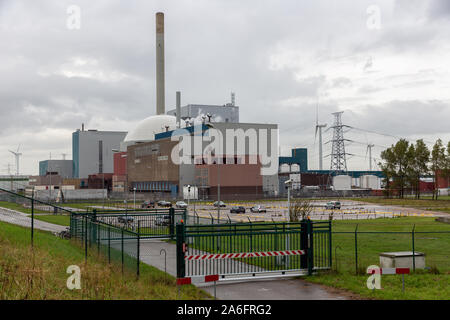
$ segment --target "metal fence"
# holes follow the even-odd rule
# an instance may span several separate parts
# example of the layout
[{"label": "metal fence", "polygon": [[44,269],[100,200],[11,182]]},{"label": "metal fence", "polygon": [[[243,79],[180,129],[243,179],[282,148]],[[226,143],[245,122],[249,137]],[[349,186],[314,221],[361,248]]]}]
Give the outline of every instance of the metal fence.
[{"label": "metal fence", "polygon": [[418,252],[425,255],[425,269],[440,273],[446,273],[450,272],[450,227],[445,230],[418,230],[413,226],[409,226],[409,231],[361,231],[356,225],[353,231],[333,231],[334,265],[335,269],[342,272],[347,272],[359,274],[365,273],[367,267],[371,265],[380,265],[380,254],[394,252],[410,252],[412,261],[412,271],[416,271],[416,261]]},{"label": "metal fence", "polygon": [[219,275],[223,278],[230,276],[243,275],[269,274],[275,272],[283,274],[287,272],[300,271],[311,274],[315,270],[331,268],[331,222],[314,222],[308,220],[300,222],[262,223],[237,223],[202,225],[191,225],[177,224],[177,278],[196,276]]},{"label": "metal fence", "polygon": [[114,262],[119,262],[122,266],[122,272],[126,269],[135,272],[139,277],[140,269],[140,237],[139,233],[133,231],[125,228],[112,225],[97,220],[95,215],[88,213],[71,213],[70,226],[71,238],[77,239],[84,248],[86,260],[89,252],[95,252],[107,259],[109,263]]}]

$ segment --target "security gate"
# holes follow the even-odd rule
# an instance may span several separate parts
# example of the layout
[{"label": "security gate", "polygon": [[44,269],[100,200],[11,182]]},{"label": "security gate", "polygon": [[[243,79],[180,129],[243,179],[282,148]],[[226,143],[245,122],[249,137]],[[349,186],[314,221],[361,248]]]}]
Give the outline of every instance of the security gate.
[{"label": "security gate", "polygon": [[331,221],[321,221],[313,222],[309,220],[300,222],[280,223],[268,223],[264,222],[208,225],[193,225],[177,224],[177,278],[182,279],[193,278],[201,278],[207,276],[218,276],[219,281],[223,280],[250,277],[285,276],[289,275],[312,274],[315,270],[331,268]]}]

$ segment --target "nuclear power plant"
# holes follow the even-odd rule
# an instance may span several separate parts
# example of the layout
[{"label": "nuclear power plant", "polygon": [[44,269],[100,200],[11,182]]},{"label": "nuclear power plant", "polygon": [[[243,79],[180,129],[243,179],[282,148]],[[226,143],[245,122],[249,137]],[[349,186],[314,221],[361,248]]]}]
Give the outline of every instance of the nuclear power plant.
[{"label": "nuclear power plant", "polygon": [[[193,186],[199,199],[251,199],[277,197],[285,197],[287,192],[286,181],[293,181],[290,187],[294,195],[337,195],[341,192],[352,192],[356,194],[380,194],[382,187],[382,172],[372,169],[372,159],[371,148],[368,170],[352,171],[347,168],[342,119],[342,112],[335,112],[335,122],[327,128],[333,131],[330,169],[325,169],[322,145],[323,130],[327,125],[316,120],[316,136],[319,132],[319,149],[318,170],[309,169],[308,148],[293,148],[290,156],[280,156],[279,150],[278,124],[241,122],[239,113],[241,106],[236,105],[236,95],[232,91],[229,102],[213,105],[209,104],[182,103],[182,91],[173,92],[176,102],[175,106],[166,110],[165,73],[165,40],[165,28],[164,13],[158,11],[155,15],[155,101],[154,112],[126,131],[104,131],[97,129],[85,129],[84,124],[72,134],[72,160],[65,160],[58,165],[46,159],[40,162],[39,176],[31,176],[25,185],[44,190],[63,189],[67,190],[106,189],[109,197],[126,198],[131,192],[141,198],[158,199],[182,199],[184,186]],[[191,161],[186,161],[186,154],[181,162],[174,161],[174,154],[182,153],[180,141],[192,140],[192,144],[199,138],[203,139],[196,148],[205,151],[209,147],[212,151],[207,155],[193,151],[189,156]],[[211,147],[211,136],[214,132],[219,136],[224,147],[240,140],[242,146],[229,150]],[[275,171],[268,174],[261,173],[268,168],[268,163],[260,160],[266,155],[272,155],[276,166]],[[173,84],[177,79],[169,79]]]}]

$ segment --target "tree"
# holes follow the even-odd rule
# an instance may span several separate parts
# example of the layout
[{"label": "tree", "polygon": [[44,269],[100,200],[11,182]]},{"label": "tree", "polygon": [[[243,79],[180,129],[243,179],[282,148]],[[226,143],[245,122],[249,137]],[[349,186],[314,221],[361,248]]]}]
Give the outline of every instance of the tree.
[{"label": "tree", "polygon": [[445,148],[442,143],[442,139],[438,139],[434,145],[431,154],[431,166],[430,168],[434,178],[434,182],[433,199],[437,200],[438,196],[437,187],[437,179],[436,175],[437,175],[439,171],[445,169],[446,156],[445,155]]},{"label": "tree", "polygon": [[297,199],[290,205],[289,212],[289,221],[292,222],[299,222],[299,221],[307,219],[310,214],[314,208],[314,207],[311,201],[307,199]]},{"label": "tree", "polygon": [[415,190],[415,195],[418,200],[420,197],[420,177],[427,174],[429,171],[428,165],[430,158],[430,152],[428,148],[422,139],[416,140],[416,145],[411,145],[408,151],[408,156],[411,163],[408,167],[410,184],[413,190]]},{"label": "tree", "polygon": [[444,160],[443,167],[440,172],[440,176],[445,180],[447,180],[447,186],[449,186],[450,178],[450,140],[447,145],[447,152],[445,156],[444,155]]},{"label": "tree", "polygon": [[400,139],[396,144],[385,150],[381,152],[381,157],[384,162],[380,166],[383,171],[388,178],[388,182],[389,188],[393,188],[399,190],[398,194],[399,198],[404,198],[404,192],[408,176],[408,173],[410,173],[410,167],[412,162],[412,158],[414,153],[414,149],[411,149],[408,141],[404,139]]}]

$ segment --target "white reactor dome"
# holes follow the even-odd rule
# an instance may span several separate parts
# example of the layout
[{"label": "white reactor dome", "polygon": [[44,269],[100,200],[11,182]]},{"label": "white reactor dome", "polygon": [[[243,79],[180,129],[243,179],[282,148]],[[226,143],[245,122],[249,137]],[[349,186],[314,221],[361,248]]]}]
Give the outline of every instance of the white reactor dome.
[{"label": "white reactor dome", "polygon": [[155,134],[160,133],[166,131],[166,127],[168,127],[168,130],[176,130],[176,117],[169,115],[155,115],[146,118],[140,121],[134,129],[130,130],[124,140],[125,143],[130,142],[140,142],[153,141],[155,138]]}]

